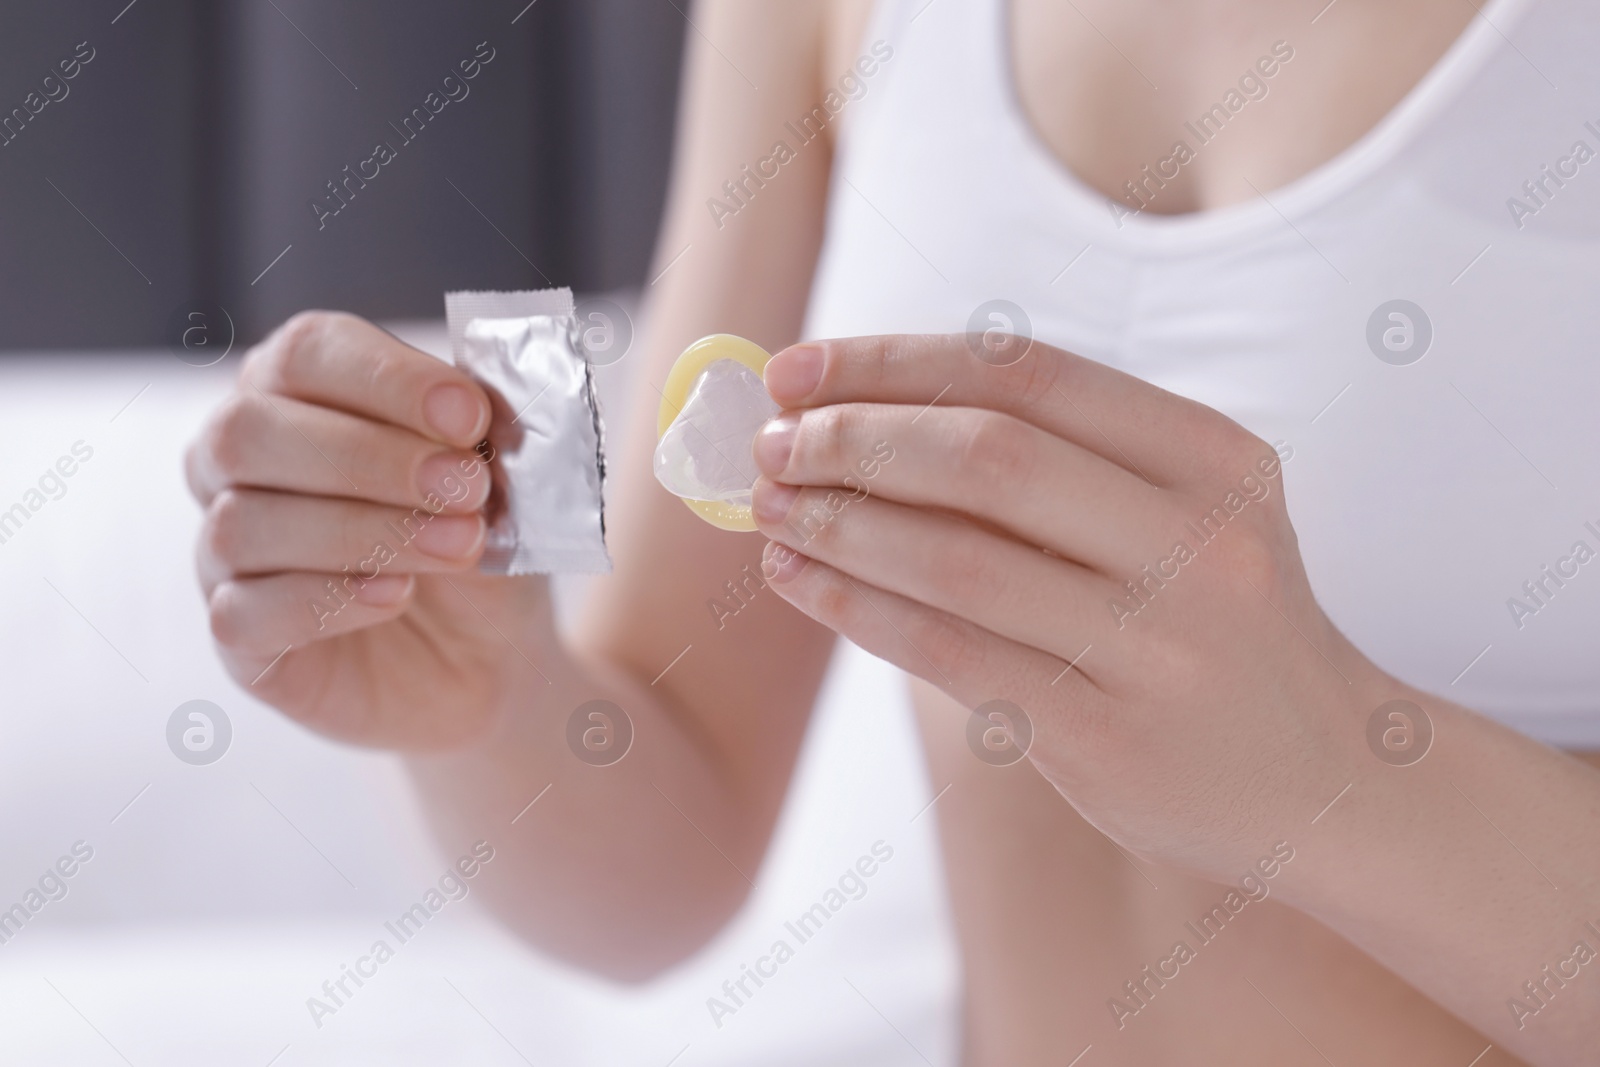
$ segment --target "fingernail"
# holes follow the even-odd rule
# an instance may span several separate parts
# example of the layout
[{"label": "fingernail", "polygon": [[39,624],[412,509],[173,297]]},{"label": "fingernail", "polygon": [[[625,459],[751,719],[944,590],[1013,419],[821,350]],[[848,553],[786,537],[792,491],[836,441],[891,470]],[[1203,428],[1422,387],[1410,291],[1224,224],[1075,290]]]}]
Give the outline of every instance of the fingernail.
[{"label": "fingernail", "polygon": [[449,559],[459,559],[468,555],[476,548],[483,535],[484,529],[482,521],[478,515],[457,516],[435,515],[424,524],[413,541],[421,551],[436,558]]},{"label": "fingernail", "polygon": [[759,469],[768,476],[776,477],[782,474],[787,467],[797,433],[800,417],[799,412],[788,412],[768,421],[757,434],[753,448],[753,455]]},{"label": "fingernail", "polygon": [[455,441],[470,441],[481,434],[479,427],[484,418],[483,405],[477,396],[465,386],[454,384],[444,384],[435,387],[426,394],[423,405],[423,414],[432,428],[443,438]]},{"label": "fingernail", "polygon": [[413,581],[411,575],[381,575],[364,581],[354,589],[354,597],[358,602],[375,607],[389,607],[401,601],[410,591]]},{"label": "fingernail", "polygon": [[430,458],[419,466],[417,476],[418,498],[424,500],[431,494],[460,508],[474,509],[482,506],[488,496],[489,481],[487,477],[468,478],[462,471],[462,465],[471,461],[452,453],[441,453]]},{"label": "fingernail", "polygon": [[752,511],[758,522],[770,525],[778,525],[785,521],[799,494],[799,490],[795,487],[763,478],[758,480],[754,488],[752,503]]},{"label": "fingernail", "polygon": [[781,405],[790,406],[800,403],[814,392],[820,383],[824,366],[824,353],[819,345],[803,344],[787,348],[773,357],[765,367],[764,381],[771,397]]},{"label": "fingernail", "polygon": [[763,579],[770,583],[784,583],[793,578],[805,565],[808,558],[777,542],[769,542],[764,550],[761,568]]}]

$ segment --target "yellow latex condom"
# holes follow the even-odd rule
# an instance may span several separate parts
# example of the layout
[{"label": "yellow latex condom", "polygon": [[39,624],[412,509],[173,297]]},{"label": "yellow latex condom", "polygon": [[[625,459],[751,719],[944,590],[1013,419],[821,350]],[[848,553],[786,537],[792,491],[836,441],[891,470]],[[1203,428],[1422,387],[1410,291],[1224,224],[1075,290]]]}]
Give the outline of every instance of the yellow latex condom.
[{"label": "yellow latex condom", "polygon": [[[760,383],[770,354],[754,343],[730,334],[713,334],[694,343],[678,357],[664,384],[658,416],[658,447],[655,459],[657,479],[706,522],[724,530],[750,532],[757,529],[747,502],[755,470],[749,453],[756,431],[778,410]],[[690,488],[696,482],[709,483],[705,488]],[[671,429],[676,439],[667,441]],[[707,499],[720,496],[734,499]]]}]

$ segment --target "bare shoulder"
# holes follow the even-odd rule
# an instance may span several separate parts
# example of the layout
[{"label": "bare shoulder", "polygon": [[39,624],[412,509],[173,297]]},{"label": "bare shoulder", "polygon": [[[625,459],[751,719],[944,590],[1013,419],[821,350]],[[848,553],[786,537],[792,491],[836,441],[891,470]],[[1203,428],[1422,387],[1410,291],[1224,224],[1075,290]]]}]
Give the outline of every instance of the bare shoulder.
[{"label": "bare shoulder", "polygon": [[825,66],[824,79],[829,71],[834,73],[852,66],[860,52],[875,5],[885,0],[826,0],[823,58]]},{"label": "bare shoulder", "polygon": [[785,51],[794,56],[807,55],[820,81],[827,81],[827,73],[855,61],[877,0],[762,0],[761,4],[744,0],[698,0],[696,21],[706,19],[754,47]]}]

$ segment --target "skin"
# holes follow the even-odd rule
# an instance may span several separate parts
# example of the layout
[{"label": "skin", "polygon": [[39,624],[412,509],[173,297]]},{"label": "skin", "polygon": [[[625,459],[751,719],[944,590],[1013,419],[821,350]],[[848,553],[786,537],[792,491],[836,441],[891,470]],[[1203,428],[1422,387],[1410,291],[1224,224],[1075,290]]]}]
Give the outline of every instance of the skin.
[{"label": "skin", "polygon": [[[855,338],[781,352],[768,370],[768,388],[788,412],[757,441],[759,537],[714,531],[652,482],[654,394],[676,353],[702,334],[734,331],[776,352],[797,339],[827,202],[829,151],[812,145],[720,229],[703,204],[859,53],[865,4],[708,0],[695,10],[679,142],[647,337],[634,355],[641,392],[607,509],[614,574],[599,580],[575,633],[557,634],[544,581],[478,576],[484,474],[465,475],[489,415],[483,393],[458,373],[352,317],[313,312],[293,319],[247,357],[238,388],[188,453],[189,481],[208,512],[197,558],[219,648],[232,674],[295,719],[330,737],[403,751],[442,841],[491,839],[498,858],[482,889],[510,927],[545,951],[623,982],[653,976],[700,947],[744,900],[771,833],[836,632],[911,674],[932,781],[951,788],[936,806],[965,966],[964,1055],[969,1064],[1065,1063],[1092,1042],[1087,1063],[1462,1063],[1496,1063],[1577,1064],[1600,1042],[1600,981],[1587,969],[1520,1031],[1504,1004],[1600,916],[1600,772],[1385,675],[1329,625],[1305,579],[1270,448],[1215,412],[1040,343],[1007,368],[974,361],[963,338]],[[1110,192],[1168,149],[1177,126],[1279,38],[1296,42],[1295,78],[1186,169],[1150,210],[1209,210],[1280,185],[1333,156],[1378,120],[1454,40],[1473,11],[1455,2],[1343,0],[1314,25],[1263,0],[1169,4],[1014,0],[1016,90],[1041,137],[1083,181]],[[1120,1028],[1106,1003],[1158,958],[1281,842],[1293,849],[1239,916]],[[1121,628],[1103,605],[1247,474],[1268,489]],[[568,714],[597,696],[625,707],[636,734],[627,758],[599,773],[566,750]],[[1397,697],[1423,707],[1436,733],[1426,760],[1400,769],[1374,760],[1364,738],[1371,709]],[[996,769],[967,750],[968,709],[999,698],[1026,708],[1035,733],[1028,760]],[[356,569],[432,489],[441,514],[334,615],[309,607],[346,565]],[[704,605],[748,566],[770,585],[721,628]],[[435,389],[459,390],[455,424]],[[454,480],[421,465],[443,455]],[[894,458],[861,468],[884,445]]]}]

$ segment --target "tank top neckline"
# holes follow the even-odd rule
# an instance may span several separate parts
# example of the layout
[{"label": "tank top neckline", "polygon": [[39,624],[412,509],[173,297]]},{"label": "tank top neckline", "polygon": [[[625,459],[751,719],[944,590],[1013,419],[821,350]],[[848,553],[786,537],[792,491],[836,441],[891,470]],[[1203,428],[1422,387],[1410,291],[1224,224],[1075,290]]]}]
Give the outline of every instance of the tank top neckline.
[{"label": "tank top neckline", "polygon": [[978,57],[999,116],[998,131],[1019,161],[1044,188],[1054,188],[1053,204],[1106,244],[1151,252],[1184,252],[1237,240],[1289,224],[1289,220],[1359,185],[1408,143],[1437,112],[1457,94],[1490,56],[1509,43],[1505,34],[1535,0],[1487,0],[1456,40],[1400,101],[1359,138],[1307,172],[1252,199],[1218,207],[1177,214],[1138,213],[1115,218],[1108,197],[1085,181],[1045,143],[1022,104],[1017,86],[1011,46],[1012,0],[982,0],[974,7],[987,10],[986,24],[972,37],[985,54]]},{"label": "tank top neckline", "polygon": [[[1308,577],[1335,626],[1398,680],[1451,698],[1547,744],[1600,750],[1600,662],[1590,653],[1600,622],[1600,590],[1567,582],[1553,594],[1540,575],[1571,572],[1571,547],[1594,519],[1571,489],[1554,495],[1538,471],[1577,485],[1583,474],[1547,469],[1580,448],[1587,401],[1600,394],[1600,363],[1586,359],[1582,340],[1600,333],[1600,202],[1570,182],[1526,221],[1507,212],[1506,197],[1541,166],[1570,171],[1575,137],[1593,146],[1579,102],[1600,99],[1600,70],[1589,60],[1600,41],[1592,0],[1498,0],[1483,9],[1490,23],[1468,24],[1360,141],[1267,197],[1194,216],[1142,216],[1117,231],[1103,198],[1080,189],[1007,108],[999,0],[877,0],[867,42],[882,62],[867,91],[841,113],[826,225],[802,332],[806,338],[960,332],[997,299],[1026,310],[1032,336],[1220,412],[1263,440],[1292,444],[1282,501],[1295,525]],[[1380,330],[1394,301],[1408,301],[1430,327],[1410,361],[1387,359]],[[1288,30],[1301,60],[1325,38]],[[1287,91],[1292,62],[1273,88]]]}]

